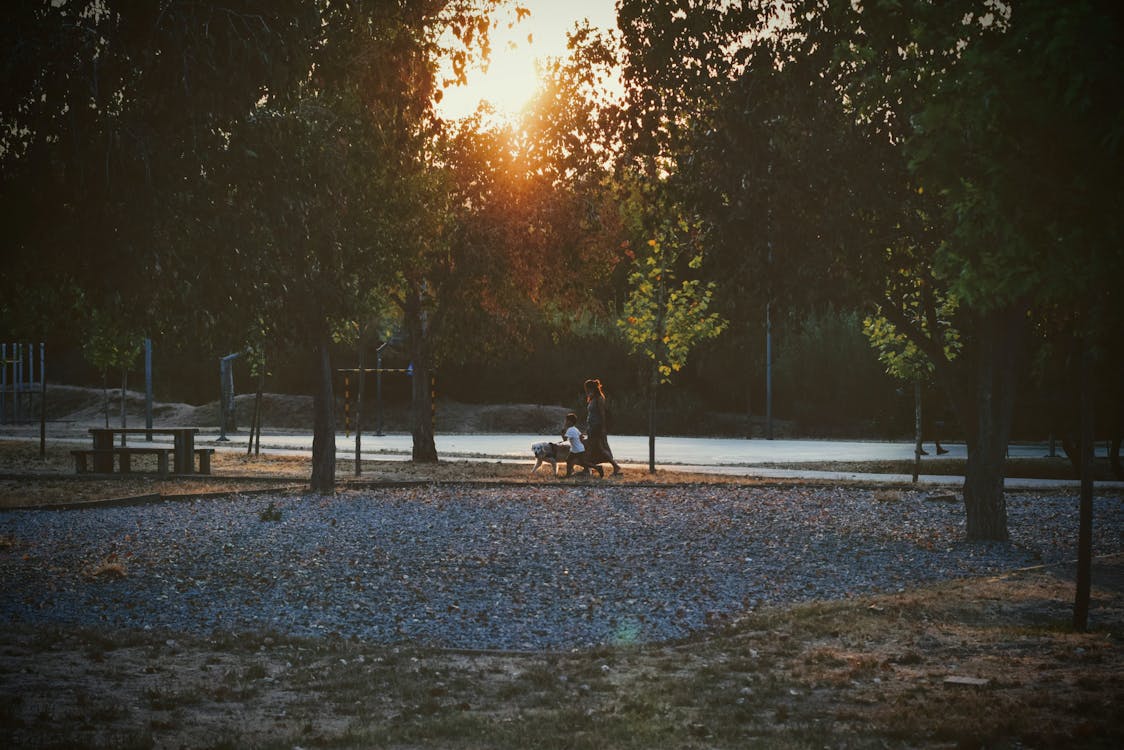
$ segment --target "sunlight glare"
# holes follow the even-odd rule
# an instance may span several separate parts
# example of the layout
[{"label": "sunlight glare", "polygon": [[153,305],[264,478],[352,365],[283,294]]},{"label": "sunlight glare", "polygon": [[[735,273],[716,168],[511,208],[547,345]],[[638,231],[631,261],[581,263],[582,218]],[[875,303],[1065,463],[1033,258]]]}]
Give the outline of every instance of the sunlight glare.
[{"label": "sunlight glare", "polygon": [[566,3],[555,0],[521,0],[515,4],[530,10],[530,15],[509,27],[508,18],[514,19],[514,13],[499,12],[497,25],[491,32],[492,54],[487,70],[476,68],[468,71],[467,84],[463,86],[451,85],[445,88],[436,109],[443,118],[453,120],[471,116],[482,103],[487,103],[499,117],[510,120],[518,116],[534,95],[538,86],[538,65],[548,57],[563,57],[566,53],[566,37],[577,22],[587,18],[592,26],[603,28],[615,28],[614,0],[570,0]]}]

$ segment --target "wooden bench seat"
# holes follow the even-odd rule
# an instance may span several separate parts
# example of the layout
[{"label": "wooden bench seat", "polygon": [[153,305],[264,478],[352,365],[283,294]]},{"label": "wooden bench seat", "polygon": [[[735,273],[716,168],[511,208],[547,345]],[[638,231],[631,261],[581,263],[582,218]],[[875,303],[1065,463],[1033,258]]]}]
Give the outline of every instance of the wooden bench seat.
[{"label": "wooden bench seat", "polygon": [[87,473],[89,469],[89,461],[90,457],[109,456],[112,463],[112,457],[118,457],[121,474],[131,473],[131,456],[136,455],[155,455],[157,459],[157,472],[162,475],[168,474],[169,456],[174,452],[172,448],[156,447],[140,447],[127,446],[108,449],[88,449],[72,450],[71,453],[75,460],[76,473]]},{"label": "wooden bench seat", "polygon": [[[172,447],[125,446],[108,449],[78,449],[70,451],[75,460],[76,473],[88,473],[90,469],[90,459],[94,457],[109,457],[111,470],[113,457],[118,457],[119,469],[121,474],[132,473],[131,459],[132,455],[155,455],[157,459],[157,473],[166,476],[169,472],[169,457],[175,453]],[[211,459],[215,451],[215,448],[194,448],[193,452],[198,464],[197,474],[211,474]]]}]

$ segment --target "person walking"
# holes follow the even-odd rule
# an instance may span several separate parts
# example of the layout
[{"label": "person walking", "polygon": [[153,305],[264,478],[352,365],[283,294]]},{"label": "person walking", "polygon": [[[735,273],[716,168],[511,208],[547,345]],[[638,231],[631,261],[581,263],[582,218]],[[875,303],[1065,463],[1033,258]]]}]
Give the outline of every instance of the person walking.
[{"label": "person walking", "polygon": [[600,477],[604,477],[604,470],[598,465],[589,461],[591,451],[586,451],[583,442],[583,437],[588,438],[582,435],[576,425],[578,417],[572,412],[566,415],[562,439],[568,441],[570,445],[570,450],[567,460],[566,477],[573,476],[573,466],[577,465],[583,468],[582,474],[588,475],[591,468],[596,469]]},{"label": "person walking", "polygon": [[606,401],[600,379],[587,379],[584,384],[587,400],[587,417],[586,426],[590,451],[598,461],[607,461],[613,466],[613,476],[621,474],[621,467],[615,460],[607,439],[607,414]]}]

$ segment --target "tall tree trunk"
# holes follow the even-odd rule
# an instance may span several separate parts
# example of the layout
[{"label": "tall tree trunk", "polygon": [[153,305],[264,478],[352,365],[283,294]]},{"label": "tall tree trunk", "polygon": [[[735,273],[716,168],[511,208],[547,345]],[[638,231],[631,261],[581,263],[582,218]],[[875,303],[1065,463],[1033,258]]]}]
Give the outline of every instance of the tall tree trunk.
[{"label": "tall tree trunk", "polygon": [[317,375],[317,383],[314,393],[313,405],[314,429],[312,452],[312,474],[310,484],[311,490],[322,495],[334,494],[335,488],[335,471],[336,457],[334,395],[328,336],[322,332],[315,350]]},{"label": "tall tree trunk", "polygon": [[431,387],[431,369],[426,327],[420,294],[411,289],[404,305],[404,314],[407,336],[411,354],[413,370],[411,386],[412,398],[411,406],[412,460],[421,463],[436,463],[438,459],[434,437],[432,392]]},{"label": "tall tree trunk", "polygon": [[964,490],[968,540],[1005,540],[1009,539],[1004,491],[1005,463],[1012,418],[1017,370],[1026,324],[1025,310],[1020,306],[993,311],[981,320],[973,418],[969,423],[968,452]]}]

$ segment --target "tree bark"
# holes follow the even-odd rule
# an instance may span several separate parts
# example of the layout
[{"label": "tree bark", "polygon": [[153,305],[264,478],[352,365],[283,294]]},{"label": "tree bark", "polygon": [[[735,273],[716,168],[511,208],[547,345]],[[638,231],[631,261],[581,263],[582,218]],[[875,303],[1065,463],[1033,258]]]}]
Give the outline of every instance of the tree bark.
[{"label": "tree bark", "polygon": [[980,323],[973,420],[969,420],[968,441],[968,456],[964,488],[964,498],[967,521],[967,538],[974,540],[1005,540],[1009,539],[1004,488],[1005,463],[1012,419],[1017,370],[1026,324],[1025,312],[1021,305],[994,311],[983,316]]},{"label": "tree bark", "polygon": [[431,387],[431,369],[426,327],[420,294],[415,290],[411,290],[403,306],[406,331],[411,354],[413,370],[411,386],[412,460],[419,463],[436,463],[438,459],[434,437],[432,392]]},{"label": "tree bark", "polygon": [[314,392],[313,407],[314,415],[314,430],[312,450],[312,472],[310,486],[312,491],[322,495],[334,494],[335,488],[335,471],[336,457],[334,395],[328,336],[322,333],[315,351],[317,375],[317,385]]}]

